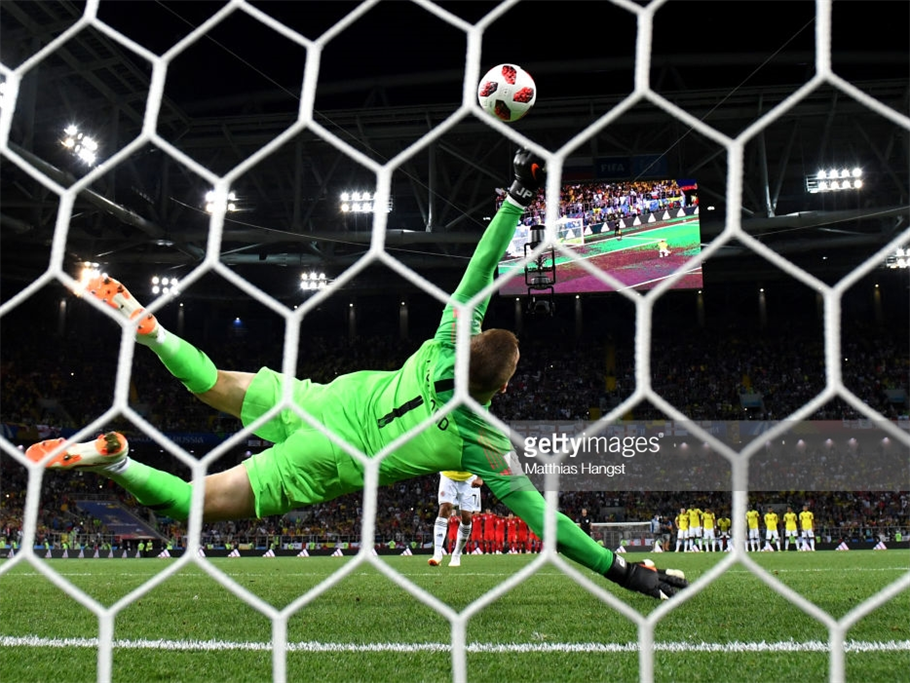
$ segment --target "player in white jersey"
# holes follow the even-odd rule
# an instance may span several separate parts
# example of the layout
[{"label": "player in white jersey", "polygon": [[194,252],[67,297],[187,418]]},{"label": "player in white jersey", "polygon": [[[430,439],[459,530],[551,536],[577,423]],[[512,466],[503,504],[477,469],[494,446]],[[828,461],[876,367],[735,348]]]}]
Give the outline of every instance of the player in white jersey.
[{"label": "player in white jersey", "polygon": [[439,512],[434,525],[434,554],[428,561],[429,566],[439,566],[442,561],[449,520],[454,508],[458,508],[461,518],[456,538],[456,543],[449,562],[449,567],[458,567],[465,544],[472,534],[473,513],[481,511],[481,497],[480,488],[483,484],[483,479],[468,472],[446,471],[440,473],[439,494],[438,493]]}]

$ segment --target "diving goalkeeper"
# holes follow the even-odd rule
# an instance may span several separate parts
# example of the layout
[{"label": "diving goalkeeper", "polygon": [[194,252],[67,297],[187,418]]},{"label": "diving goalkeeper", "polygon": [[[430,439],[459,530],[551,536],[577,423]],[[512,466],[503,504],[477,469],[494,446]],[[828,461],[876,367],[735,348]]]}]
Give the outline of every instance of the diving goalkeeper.
[{"label": "diving goalkeeper", "polygon": [[[370,458],[432,416],[454,396],[456,321],[460,310],[447,304],[434,337],[426,342],[396,371],[363,371],[346,374],[323,386],[307,379],[293,380],[293,402],[343,440]],[[205,522],[273,516],[363,489],[364,465],[291,410],[284,410],[255,430],[256,436],[275,444],[236,467],[206,476],[203,512]],[[470,472],[482,478],[494,495],[542,537],[545,500],[524,475],[510,468],[511,441],[467,406],[459,406],[397,447],[380,464],[379,485],[448,470]],[[239,418],[247,427],[282,401],[282,375],[265,367],[255,373],[219,370],[204,353],[162,327],[118,282],[104,275],[87,282],[85,289],[137,325],[137,342],[155,351],[167,369],[206,405]],[[126,438],[113,431],[91,442],[77,444],[58,439],[37,443],[27,450],[28,457],[51,468],[89,469],[112,479],[152,510],[182,521],[188,518],[193,484],[129,458]],[[482,236],[451,301],[465,303],[493,281],[497,263],[509,245],[522,212],[536,196],[545,179],[544,160],[522,150],[513,159],[514,178],[507,197]],[[629,563],[594,541],[561,513],[557,521],[557,547],[564,555],[627,588],[657,598],[667,598],[689,584],[683,579],[641,564]],[[489,296],[472,309],[468,394],[487,410],[493,396],[505,390],[519,359],[518,339],[509,330],[480,328],[489,302]]]}]

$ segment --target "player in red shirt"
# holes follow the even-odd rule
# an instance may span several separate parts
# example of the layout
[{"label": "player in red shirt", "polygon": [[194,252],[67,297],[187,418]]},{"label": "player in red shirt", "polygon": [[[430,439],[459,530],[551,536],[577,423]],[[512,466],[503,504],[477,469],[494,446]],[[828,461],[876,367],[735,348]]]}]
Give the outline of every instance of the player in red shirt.
[{"label": "player in red shirt", "polygon": [[472,526],[468,552],[473,552],[480,548],[482,549],[483,539],[483,528],[485,524],[485,518],[490,513],[484,513],[478,512],[474,514],[474,520]]},{"label": "player in red shirt", "polygon": [[527,524],[524,520],[517,518],[518,524],[517,534],[518,540],[518,550],[523,553],[526,553],[530,551],[529,544],[529,529]]},{"label": "player in red shirt", "polygon": [[518,519],[511,513],[506,520],[506,529],[508,549],[509,553],[513,554],[518,552]]},{"label": "player in red shirt", "polygon": [[488,510],[484,515],[482,526],[483,526],[483,551],[488,554],[495,552],[496,548],[495,545],[496,537],[497,515],[491,511]]},{"label": "player in red shirt", "polygon": [[533,530],[529,530],[529,542],[530,552],[535,553],[540,553],[542,545],[541,540]]},{"label": "player in red shirt", "polygon": [[458,531],[461,518],[459,514],[452,514],[448,520],[448,541],[449,548],[454,548],[457,541]]},{"label": "player in red shirt", "polygon": [[502,517],[497,515],[495,518],[494,537],[494,552],[498,554],[502,553],[505,546],[506,520]]}]

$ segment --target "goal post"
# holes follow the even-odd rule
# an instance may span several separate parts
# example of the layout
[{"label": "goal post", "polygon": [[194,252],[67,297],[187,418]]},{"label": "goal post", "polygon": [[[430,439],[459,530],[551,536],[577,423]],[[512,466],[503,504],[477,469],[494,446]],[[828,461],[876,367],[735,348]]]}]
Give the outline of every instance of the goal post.
[{"label": "goal post", "polygon": [[655,540],[659,539],[659,532],[652,531],[652,523],[648,521],[631,521],[629,522],[604,522],[591,524],[591,535],[594,540],[612,550],[622,547],[626,550],[638,550],[649,551],[653,548]]}]

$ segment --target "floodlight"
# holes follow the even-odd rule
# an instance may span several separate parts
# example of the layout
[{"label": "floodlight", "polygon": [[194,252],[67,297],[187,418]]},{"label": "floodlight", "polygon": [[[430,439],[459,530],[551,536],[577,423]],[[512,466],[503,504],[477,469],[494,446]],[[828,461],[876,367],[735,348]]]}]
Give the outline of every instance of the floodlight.
[{"label": "floodlight", "polygon": [[329,281],[324,272],[309,271],[301,273],[301,279],[300,288],[304,291],[314,291],[324,289],[328,286]]},{"label": "floodlight", "polygon": [[[234,192],[227,193],[225,209],[228,212],[234,212],[238,211],[237,196]],[[210,214],[214,212],[215,204],[215,194],[214,190],[209,190],[205,196],[205,211]]]},{"label": "floodlight", "polygon": [[851,190],[858,190],[864,187],[863,174],[862,169],[857,166],[852,169],[844,168],[840,170],[833,169],[825,170],[820,170],[814,175],[806,176],[806,190],[812,194],[832,191]]},{"label": "floodlight", "polygon": [[181,293],[178,289],[179,281],[177,277],[159,277],[158,275],[154,275],[151,279],[152,286],[151,289],[152,293],[156,295],[160,294],[165,295],[177,296]]},{"label": "floodlight", "polygon": [[77,158],[87,165],[94,165],[99,147],[98,143],[91,137],[80,131],[74,124],[70,124],[64,130],[64,137],[60,143]]},{"label": "floodlight", "polygon": [[99,264],[95,262],[86,261],[82,262],[79,278],[80,284],[83,284],[96,277],[102,275]]},{"label": "floodlight", "polygon": [[[355,190],[344,190],[339,195],[340,202],[339,208],[342,213],[372,213],[376,211],[375,200],[375,193],[369,191]],[[390,197],[386,211],[391,212],[393,207],[391,198]]]}]

